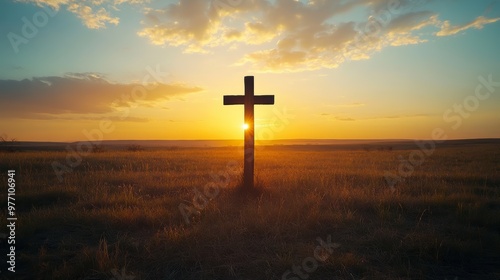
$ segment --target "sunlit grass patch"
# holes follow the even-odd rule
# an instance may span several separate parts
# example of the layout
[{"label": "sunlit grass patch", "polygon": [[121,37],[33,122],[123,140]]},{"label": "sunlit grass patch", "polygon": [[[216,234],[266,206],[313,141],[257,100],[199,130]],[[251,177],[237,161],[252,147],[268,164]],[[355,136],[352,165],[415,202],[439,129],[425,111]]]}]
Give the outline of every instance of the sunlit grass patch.
[{"label": "sunlit grass patch", "polygon": [[[17,168],[19,176],[17,199],[19,204],[19,261],[25,263],[25,274],[44,279],[107,279],[124,274],[141,279],[281,279],[284,272],[313,254],[317,238],[330,235],[341,246],[311,274],[310,279],[428,279],[432,277],[439,279],[495,279],[498,274],[500,243],[500,170],[497,165],[500,152],[497,146],[479,146],[462,151],[458,148],[437,149],[434,155],[391,191],[384,178],[384,171],[397,169],[399,154],[408,151],[363,151],[304,148],[294,150],[271,147],[259,147],[256,153],[256,180],[258,189],[250,193],[241,192],[241,174],[230,177],[214,196],[198,201],[205,206],[195,211],[188,225],[178,209],[181,203],[192,206],[197,194],[205,192],[205,186],[214,180],[214,174],[224,174],[229,162],[242,159],[243,151],[233,148],[191,149],[134,152],[108,151],[89,155],[59,182],[50,165],[53,160],[65,160],[65,152],[26,152],[7,154],[0,159],[0,166]],[[5,213],[0,213],[0,218],[6,220]]]}]

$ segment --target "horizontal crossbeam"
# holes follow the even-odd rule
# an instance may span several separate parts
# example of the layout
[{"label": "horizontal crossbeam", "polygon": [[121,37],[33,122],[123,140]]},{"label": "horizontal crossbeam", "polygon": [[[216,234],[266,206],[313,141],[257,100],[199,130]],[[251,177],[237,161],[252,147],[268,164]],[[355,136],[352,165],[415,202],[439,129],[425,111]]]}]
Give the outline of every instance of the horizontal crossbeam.
[{"label": "horizontal crossbeam", "polygon": [[[241,95],[237,95],[239,96],[224,96],[223,101],[224,105],[241,105],[245,104],[245,96]],[[273,105],[274,103],[274,95],[257,95],[253,97],[254,100],[254,104],[263,105]]]}]

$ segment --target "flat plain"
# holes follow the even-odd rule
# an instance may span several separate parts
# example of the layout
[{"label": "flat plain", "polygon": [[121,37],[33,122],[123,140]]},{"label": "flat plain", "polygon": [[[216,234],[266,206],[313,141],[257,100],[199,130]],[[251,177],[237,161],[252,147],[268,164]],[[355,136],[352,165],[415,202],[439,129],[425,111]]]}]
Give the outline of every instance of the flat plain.
[{"label": "flat plain", "polygon": [[[54,162],[67,165],[68,151],[25,151],[0,153],[1,183],[7,185],[7,169],[16,169],[16,207],[18,222],[16,237],[16,279],[340,279],[500,279],[500,144],[471,142],[439,146],[428,155],[417,146],[366,147],[360,146],[339,147],[331,145],[261,146],[256,151],[256,190],[250,193],[240,192],[243,150],[239,147],[146,149],[137,151],[113,150],[86,154],[58,179],[53,168]],[[2,191],[1,200],[6,206],[6,191]],[[6,211],[1,211],[0,220],[6,221]],[[410,157],[411,153],[425,156],[418,159]]]}]

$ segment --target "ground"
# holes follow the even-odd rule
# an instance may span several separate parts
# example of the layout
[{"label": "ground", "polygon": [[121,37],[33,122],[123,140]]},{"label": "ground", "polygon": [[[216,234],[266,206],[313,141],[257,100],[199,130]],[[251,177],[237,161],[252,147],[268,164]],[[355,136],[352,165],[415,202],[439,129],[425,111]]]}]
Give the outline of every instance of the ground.
[{"label": "ground", "polygon": [[[138,151],[112,150],[96,153],[71,154],[67,151],[24,151],[0,153],[1,183],[7,185],[7,169],[16,170],[16,273],[14,278],[3,261],[0,277],[11,279],[340,279],[500,279],[500,145],[496,143],[461,144],[422,148],[417,145],[368,147],[309,146],[259,146],[256,153],[257,191],[246,193],[240,192],[242,151],[240,147],[147,149]],[[7,188],[2,188],[1,202],[7,204]],[[0,219],[5,222],[7,213],[2,211]],[[56,176],[54,165],[60,176]]]}]

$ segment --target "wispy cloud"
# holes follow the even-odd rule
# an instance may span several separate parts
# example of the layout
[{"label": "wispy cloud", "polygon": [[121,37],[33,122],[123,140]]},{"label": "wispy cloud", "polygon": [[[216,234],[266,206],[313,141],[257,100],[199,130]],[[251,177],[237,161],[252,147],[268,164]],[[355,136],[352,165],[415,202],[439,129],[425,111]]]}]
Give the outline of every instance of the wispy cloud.
[{"label": "wispy cloud", "polygon": [[82,20],[86,27],[93,29],[99,29],[105,27],[107,23],[117,25],[119,22],[119,18],[111,16],[105,8],[101,8],[96,11],[90,6],[83,5],[79,3],[72,3],[68,5],[68,11],[74,13]]},{"label": "wispy cloud", "polygon": [[332,105],[332,107],[345,108],[351,108],[362,107],[366,106],[366,104],[357,102],[353,103],[343,104],[338,104]]},{"label": "wispy cloud", "polygon": [[147,3],[150,1],[132,0],[16,0],[17,2],[32,3],[41,6],[48,6],[55,10],[58,10],[63,7],[80,18],[85,26],[91,29],[99,29],[104,28],[109,24],[117,25],[120,21],[119,18],[110,14],[108,10],[116,10],[118,5],[125,4],[138,4]]},{"label": "wispy cloud", "polygon": [[339,121],[356,121],[377,120],[397,119],[412,118],[422,118],[429,117],[432,115],[426,114],[420,114],[398,115],[387,115],[370,117],[358,118],[349,117],[336,115],[337,114],[326,113],[322,113],[321,116],[326,117],[332,120]]},{"label": "wispy cloud", "polygon": [[[146,90],[141,84],[120,84],[107,81],[102,75],[93,73],[74,73],[70,75],[61,77],[57,76],[43,77],[21,80],[0,80],[0,116],[15,118],[54,118],[58,115],[74,114],[69,118],[77,118],[81,114],[108,114],[116,111],[123,107],[151,104],[174,97],[201,91],[201,88],[179,84],[159,84],[149,85]],[[62,119],[66,116],[58,116]]]},{"label": "wispy cloud", "polygon": [[391,115],[383,116],[368,118],[363,119],[363,120],[367,120],[384,119],[393,119],[412,118],[422,118],[429,117],[432,115],[426,114],[412,114],[408,115]]},{"label": "wispy cloud", "polygon": [[338,121],[356,121],[356,119],[348,117],[345,117],[333,116],[334,119]]},{"label": "wispy cloud", "polygon": [[448,21],[444,21],[439,32],[436,33],[437,36],[448,36],[457,34],[472,28],[477,29],[482,29],[485,25],[499,21],[500,21],[500,18],[488,18],[481,16],[479,16],[474,20],[468,23],[461,25],[452,26],[450,22]]},{"label": "wispy cloud", "polygon": [[115,122],[148,122],[151,120],[148,118],[127,116],[126,118],[119,116],[116,114],[110,113],[112,114],[102,114],[88,115],[74,114],[68,115],[46,114],[37,114],[35,115],[31,114],[18,117],[21,119],[32,119],[36,118],[38,120],[52,120],[81,121],[90,121],[106,119]]}]

